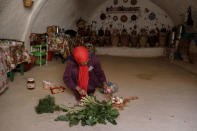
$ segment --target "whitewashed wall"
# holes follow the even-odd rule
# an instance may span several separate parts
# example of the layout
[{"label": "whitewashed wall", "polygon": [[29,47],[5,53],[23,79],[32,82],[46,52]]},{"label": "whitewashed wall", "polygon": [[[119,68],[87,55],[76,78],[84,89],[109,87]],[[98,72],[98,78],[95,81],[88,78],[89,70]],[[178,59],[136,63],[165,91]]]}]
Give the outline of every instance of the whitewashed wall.
[{"label": "whitewashed wall", "polygon": [[[100,14],[99,10],[106,6],[107,4],[113,2],[110,0],[34,0],[34,4],[32,8],[25,8],[23,5],[23,0],[0,0],[0,38],[18,39],[26,42],[27,47],[29,47],[28,39],[31,32],[42,32],[46,31],[46,26],[56,24],[64,27],[71,28],[75,27],[75,20],[80,16],[87,20],[91,21],[94,16],[98,16]],[[192,11],[193,18],[195,25],[192,29],[197,32],[197,4],[197,0],[150,0],[154,2],[153,3],[149,2],[147,4],[146,0],[138,0],[143,1],[148,5],[152,7],[157,8],[160,10],[164,9],[171,17],[176,24],[181,23],[182,19],[182,14],[185,13],[187,7],[191,4],[193,13]],[[155,2],[158,6],[158,7],[154,5]],[[149,5],[153,4],[153,6]],[[145,6],[145,4],[142,5]],[[123,0],[118,0],[121,1]]]},{"label": "whitewashed wall", "polygon": [[152,0],[152,1],[167,12],[171,17],[176,24],[183,24],[184,19],[186,11],[187,11],[188,6],[191,6],[192,8],[192,17],[194,21],[194,25],[195,26],[191,27],[190,32],[197,32],[197,0]]},{"label": "whitewashed wall", "polygon": [[23,0],[0,0],[0,40],[1,38],[8,39],[15,39],[23,41],[25,41],[26,46],[29,50],[29,36],[31,32],[41,33],[46,32],[46,27],[50,25],[57,25],[70,29],[74,27],[76,22],[80,17],[81,16],[87,19],[91,16],[93,12],[89,10],[93,10],[100,5],[104,1],[100,0],[101,1],[95,0],[41,0],[34,0],[34,5],[30,8],[25,8],[23,4]]},{"label": "whitewashed wall", "polygon": [[29,17],[32,12],[34,7],[30,9],[25,8],[23,5],[23,1],[21,0],[0,0],[0,38],[4,38],[17,39],[22,40],[27,23],[27,21]]},{"label": "whitewashed wall", "polygon": [[33,24],[32,32],[36,32],[41,33],[46,32],[46,27],[52,25],[57,25],[66,29],[75,29],[76,27],[76,21],[81,17],[85,19],[89,19],[94,11],[96,7],[103,3],[103,1],[101,0],[48,0],[48,1],[44,6],[37,17],[34,23]]},{"label": "whitewashed wall", "polygon": [[164,48],[137,48],[121,47],[97,47],[96,50],[96,54],[99,55],[103,55],[118,56],[131,57],[135,57],[139,58],[141,57],[146,58],[159,57],[164,56]]},{"label": "whitewashed wall", "polygon": [[9,39],[14,39],[18,40],[25,41],[26,47],[28,50],[29,48],[29,44],[28,39],[29,41],[29,36],[32,26],[32,24],[33,22],[40,10],[47,0],[37,0],[32,7],[33,8],[28,8],[24,7],[23,0],[0,0],[0,38]]},{"label": "whitewashed wall", "polygon": [[[174,24],[172,20],[168,14],[158,6],[151,1],[149,0],[138,0],[138,4],[134,6],[140,7],[140,12],[132,13],[120,13],[106,14],[106,7],[111,7],[111,6],[115,7],[120,6],[128,7],[132,6],[129,0],[127,1],[129,2],[125,3],[121,0],[118,1],[118,5],[114,5],[113,2],[113,0],[108,0],[97,10],[89,21],[89,23],[92,23],[92,21],[96,21],[97,23],[98,24],[94,24],[94,28],[99,29],[102,25],[104,28],[108,27],[109,29],[109,25],[112,24],[113,26],[113,27],[121,29],[123,28],[123,26],[127,29],[133,28],[135,24],[136,25],[137,25],[138,32],[141,28],[146,28],[150,30],[151,29],[155,29],[155,27],[157,27],[161,28],[163,23],[167,29],[167,27],[172,27]],[[154,12],[156,15],[156,19],[152,21],[151,20],[150,21],[148,17],[151,12]],[[123,23],[120,19],[122,15],[126,15],[128,18],[127,22]],[[100,19],[100,15],[101,13],[105,13],[107,17],[106,20],[102,20]],[[131,17],[134,14],[139,18],[134,22],[131,21]],[[118,16],[118,21],[113,21],[113,16]],[[145,8],[148,8],[149,12],[147,13],[145,12]]]}]

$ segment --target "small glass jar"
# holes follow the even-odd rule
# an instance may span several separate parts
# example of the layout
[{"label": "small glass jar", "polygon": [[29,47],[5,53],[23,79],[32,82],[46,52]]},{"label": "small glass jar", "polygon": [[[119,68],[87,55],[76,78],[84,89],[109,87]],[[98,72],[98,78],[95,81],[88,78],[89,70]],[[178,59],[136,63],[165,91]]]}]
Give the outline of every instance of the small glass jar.
[{"label": "small glass jar", "polygon": [[35,87],[35,82],[34,78],[28,78],[27,83],[27,88],[30,89],[34,89]]}]

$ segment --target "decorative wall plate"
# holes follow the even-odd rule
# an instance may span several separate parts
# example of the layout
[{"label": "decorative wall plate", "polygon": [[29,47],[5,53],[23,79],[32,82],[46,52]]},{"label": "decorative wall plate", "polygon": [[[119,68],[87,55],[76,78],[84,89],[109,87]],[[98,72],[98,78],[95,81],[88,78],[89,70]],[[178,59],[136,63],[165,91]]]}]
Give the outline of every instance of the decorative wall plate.
[{"label": "decorative wall plate", "polygon": [[114,21],[117,21],[118,19],[117,15],[116,17],[115,15],[113,18]]},{"label": "decorative wall plate", "polygon": [[81,18],[77,21],[77,23],[76,24],[78,28],[84,28],[85,26],[86,21]]},{"label": "decorative wall plate", "polygon": [[136,21],[137,20],[137,16],[136,15],[132,15],[131,18],[132,21]]},{"label": "decorative wall plate", "polygon": [[152,20],[154,20],[156,18],[156,14],[153,12],[152,11],[149,15],[149,19]]},{"label": "decorative wall plate", "polygon": [[130,4],[131,2],[131,5],[136,5],[137,4],[137,0],[131,0]]},{"label": "decorative wall plate", "polygon": [[106,16],[103,12],[100,16],[101,21],[102,20],[105,20],[106,18]]},{"label": "decorative wall plate", "polygon": [[128,17],[126,15],[122,15],[121,18],[122,23],[123,22],[127,22]]},{"label": "decorative wall plate", "polygon": [[115,0],[113,1],[115,6],[116,5],[118,4],[118,0]]},{"label": "decorative wall plate", "polygon": [[129,1],[127,0],[123,0],[124,3],[127,3]]}]

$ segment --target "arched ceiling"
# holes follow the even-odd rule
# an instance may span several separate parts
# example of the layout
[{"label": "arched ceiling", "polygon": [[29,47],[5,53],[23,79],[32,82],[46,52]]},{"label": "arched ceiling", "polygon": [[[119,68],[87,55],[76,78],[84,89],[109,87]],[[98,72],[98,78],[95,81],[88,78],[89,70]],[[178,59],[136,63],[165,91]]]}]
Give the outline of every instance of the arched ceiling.
[{"label": "arched ceiling", "polygon": [[[195,23],[195,25],[197,25],[197,0],[150,0],[156,4],[168,13],[176,24],[179,24],[183,22],[184,16],[187,10],[188,6],[191,6],[192,8],[192,16]],[[196,28],[196,26],[194,27]]]},{"label": "arched ceiling", "polygon": [[[28,9],[23,6],[23,0],[0,0],[0,38],[9,38],[22,40],[27,41],[29,33],[35,31],[42,32],[44,28],[48,25],[53,24],[59,25],[68,28],[72,28],[74,25],[77,19],[81,16],[85,19],[90,18],[99,7],[107,1],[105,0],[34,0],[34,4],[32,8]],[[160,7],[170,15],[175,24],[179,24],[183,22],[184,16],[188,6],[191,5],[192,7],[192,16],[195,23],[194,30],[197,31],[196,27],[197,23],[197,0],[150,0],[154,3]]]}]

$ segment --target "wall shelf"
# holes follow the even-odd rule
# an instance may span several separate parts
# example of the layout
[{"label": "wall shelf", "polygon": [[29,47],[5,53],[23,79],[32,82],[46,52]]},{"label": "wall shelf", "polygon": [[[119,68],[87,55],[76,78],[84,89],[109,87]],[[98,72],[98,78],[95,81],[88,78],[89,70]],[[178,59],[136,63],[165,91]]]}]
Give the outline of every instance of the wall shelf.
[{"label": "wall shelf", "polygon": [[120,13],[136,13],[140,11],[107,11],[107,14],[111,14]]}]

